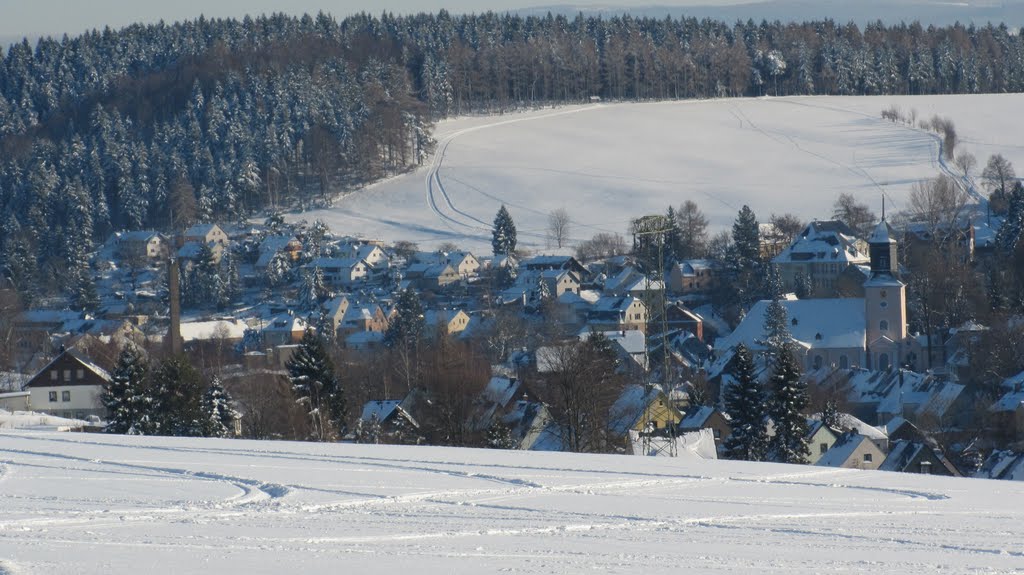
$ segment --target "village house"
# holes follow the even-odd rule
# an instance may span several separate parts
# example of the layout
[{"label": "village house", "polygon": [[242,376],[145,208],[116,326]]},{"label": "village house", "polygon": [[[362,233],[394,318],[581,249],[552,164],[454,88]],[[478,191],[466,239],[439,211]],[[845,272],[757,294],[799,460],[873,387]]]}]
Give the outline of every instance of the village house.
[{"label": "village house", "polygon": [[[186,264],[184,265],[195,265],[199,263],[199,259],[202,254],[203,244],[196,242],[186,242],[176,252],[177,258]],[[215,243],[208,244],[212,258],[213,263],[219,264],[224,254],[226,249],[224,244]]]},{"label": "village house", "polygon": [[424,318],[426,330],[426,335],[431,337],[435,335],[450,336],[454,336],[463,332],[470,324],[471,318],[465,311],[457,309],[445,309],[437,310],[431,309],[424,312]]},{"label": "village house", "polygon": [[778,267],[785,289],[789,291],[797,290],[798,279],[801,275],[809,281],[813,288],[813,297],[836,297],[837,277],[849,266],[868,264],[871,258],[860,249],[863,243],[858,240],[855,233],[844,224],[838,221],[816,222],[809,224],[793,242],[771,260]]},{"label": "village house", "polygon": [[874,470],[881,466],[886,457],[885,453],[869,438],[851,430],[840,435],[828,450],[817,461],[814,465],[826,467]]},{"label": "village house", "polygon": [[145,261],[165,259],[168,255],[169,243],[166,237],[156,231],[131,231],[118,234],[117,239],[117,245],[118,257],[126,261]]},{"label": "village house", "polygon": [[66,349],[41,370],[26,384],[25,389],[30,391],[30,402],[32,410],[60,417],[83,419],[90,416],[95,416],[102,419],[106,417],[106,409],[99,398],[111,381],[109,373],[76,350]]},{"label": "village house", "polygon": [[390,266],[390,259],[387,253],[381,246],[373,244],[363,244],[358,243],[342,246],[341,252],[345,258],[363,260],[370,268],[372,273],[377,274],[386,273]]},{"label": "village house", "polygon": [[362,332],[384,332],[387,328],[389,321],[383,309],[378,305],[365,306],[357,305],[348,306],[339,326],[335,328],[338,336],[344,338],[351,334]]},{"label": "village house", "polygon": [[706,292],[714,286],[714,271],[711,262],[706,260],[685,260],[672,265],[669,274],[669,288],[673,293],[686,295]]},{"label": "village house", "polygon": [[682,414],[672,403],[660,387],[633,384],[626,387],[611,408],[609,414],[608,429],[610,436],[628,445],[632,445],[630,433],[660,433],[670,428],[676,428],[683,418]]},{"label": "village house", "polygon": [[228,235],[218,225],[210,223],[193,225],[182,234],[179,240],[179,247],[184,244],[191,242],[199,244],[218,244],[223,247],[227,247],[230,241]]},{"label": "village house", "polygon": [[291,263],[297,262],[302,257],[303,247],[300,241],[295,236],[267,236],[260,244],[258,250],[258,255],[255,265],[256,272],[265,273],[271,262],[278,253],[283,254],[285,260]]},{"label": "village house", "polygon": [[269,323],[262,327],[261,331],[265,347],[272,347],[299,344],[308,326],[305,320],[295,316],[284,314],[271,319]]},{"label": "village house", "polygon": [[444,263],[451,265],[462,278],[475,277],[481,268],[481,264],[475,256],[471,252],[458,251],[454,251],[446,254]]},{"label": "village house", "polygon": [[566,293],[579,294],[580,288],[580,278],[576,273],[570,270],[545,270],[539,274],[538,282],[542,282],[546,285],[547,291],[552,297],[557,298]]},{"label": "village house", "polygon": [[884,471],[892,471],[958,477],[962,476],[959,470],[942,454],[926,444],[911,441],[899,440],[893,444],[887,457],[878,469]]},{"label": "village house", "polygon": [[337,296],[321,304],[322,316],[331,322],[331,327],[336,334],[342,322],[345,315],[352,304],[347,296]]},{"label": "village house", "polygon": [[587,325],[598,331],[611,331],[636,330],[646,333],[648,316],[647,306],[640,299],[630,296],[606,296],[598,300],[589,311]]},{"label": "village house", "polygon": [[462,278],[452,266],[447,264],[413,264],[405,269],[404,278],[413,286],[424,291],[438,291],[460,282]]},{"label": "village house", "polygon": [[328,285],[346,287],[348,288],[366,283],[370,278],[370,271],[369,266],[364,260],[351,258],[346,259],[321,257],[314,259],[302,268],[309,270],[319,268],[323,274],[324,280]]},{"label": "village house", "polygon": [[724,442],[732,433],[730,421],[726,415],[712,406],[696,406],[687,411],[678,426],[679,435],[704,429],[711,429],[719,456],[724,455]]},{"label": "village house", "polygon": [[806,442],[809,449],[809,454],[807,459],[807,463],[812,465],[816,464],[818,460],[828,452],[838,439],[838,433],[830,428],[821,421],[810,419],[808,422],[808,432],[806,436]]}]

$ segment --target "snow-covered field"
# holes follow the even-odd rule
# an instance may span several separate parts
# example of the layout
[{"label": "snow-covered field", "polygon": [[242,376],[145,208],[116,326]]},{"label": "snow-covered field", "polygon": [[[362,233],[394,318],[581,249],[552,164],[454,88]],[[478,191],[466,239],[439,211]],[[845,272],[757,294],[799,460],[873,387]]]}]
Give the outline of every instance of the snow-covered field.
[{"label": "snow-covered field", "polygon": [[700,205],[716,229],[729,226],[745,202],[765,221],[771,213],[793,212],[805,218],[829,218],[835,198],[845,191],[879,208],[883,189],[893,209],[903,208],[913,182],[940,174],[939,141],[934,134],[881,120],[880,111],[892,105],[916,110],[919,120],[936,114],[953,119],[965,149],[977,155],[980,171],[990,154],[1003,153],[1024,172],[1024,147],[1018,137],[1024,130],[1024,94],[993,95],[897,97],[801,97],[691,101],[637,104],[623,103],[558,108],[500,116],[459,118],[441,122],[437,128],[438,152],[431,165],[348,195],[329,209],[293,215],[292,219],[324,219],[336,233],[371,236],[391,241],[407,238],[429,248],[447,240],[487,253],[491,223],[500,203],[507,203],[519,229],[520,246],[543,250],[548,213],[564,207],[573,219],[571,236],[583,240],[602,230],[626,234],[630,218],[663,211],[690,198]]},{"label": "snow-covered field", "polygon": [[0,432],[0,573],[22,574],[209,573],[653,573],[1008,573],[1024,569],[1024,484],[783,465],[437,448],[125,437],[34,432]]}]

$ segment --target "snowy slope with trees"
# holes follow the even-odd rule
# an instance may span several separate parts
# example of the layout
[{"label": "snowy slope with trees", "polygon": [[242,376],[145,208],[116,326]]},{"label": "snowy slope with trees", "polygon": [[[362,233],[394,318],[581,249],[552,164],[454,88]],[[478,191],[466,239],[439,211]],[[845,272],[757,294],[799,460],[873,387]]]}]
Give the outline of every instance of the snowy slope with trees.
[{"label": "snowy slope with trees", "polygon": [[549,214],[563,207],[570,217],[569,234],[573,243],[601,232],[626,233],[630,220],[693,199],[708,216],[713,227],[729,226],[741,206],[747,203],[764,222],[771,213],[793,213],[804,218],[829,218],[838,194],[849,193],[872,206],[879,206],[884,189],[890,210],[905,209],[913,183],[958,168],[940,164],[940,139],[935,133],[881,119],[881,111],[896,106],[919,122],[938,115],[952,120],[960,137],[956,151],[975,154],[978,166],[969,174],[976,179],[991,154],[1001,153],[1017,165],[1024,164],[1024,149],[1013,141],[1024,129],[1024,120],[1016,111],[1024,106],[1024,95],[998,95],[879,97],[803,97],[693,101],[646,104],[600,104],[490,117],[468,117],[441,122],[437,128],[438,153],[430,166],[346,196],[329,209],[303,213],[293,217],[325,220],[334,230],[391,240],[406,239],[429,245],[450,241],[488,253],[493,216],[504,202],[519,228],[520,247],[546,248]]},{"label": "snowy slope with trees", "polygon": [[17,574],[302,572],[413,573],[491,572],[550,573],[632,572],[685,568],[688,572],[923,573],[1011,572],[1024,564],[1020,543],[1024,519],[1022,484],[932,477],[908,474],[730,462],[417,447],[210,440],[5,431],[0,437],[0,572]]}]

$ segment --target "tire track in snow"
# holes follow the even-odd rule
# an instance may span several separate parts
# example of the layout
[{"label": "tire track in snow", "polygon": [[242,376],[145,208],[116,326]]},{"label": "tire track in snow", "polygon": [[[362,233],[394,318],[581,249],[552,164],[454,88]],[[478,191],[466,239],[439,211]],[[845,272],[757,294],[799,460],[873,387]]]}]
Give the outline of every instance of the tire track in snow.
[{"label": "tire track in snow", "polygon": [[[479,232],[490,232],[490,224],[456,207],[443,185],[440,175],[440,170],[443,164],[448,148],[454,140],[461,136],[482,130],[519,123],[551,118],[593,110],[603,107],[602,103],[568,110],[563,110],[547,114],[519,118],[515,118],[463,129],[447,135],[439,143],[425,181],[426,198],[428,206],[432,212],[455,232],[458,233],[453,226],[458,226]],[[435,197],[435,189],[441,194],[448,207],[454,212],[470,222],[462,221],[445,213],[441,210]]]}]

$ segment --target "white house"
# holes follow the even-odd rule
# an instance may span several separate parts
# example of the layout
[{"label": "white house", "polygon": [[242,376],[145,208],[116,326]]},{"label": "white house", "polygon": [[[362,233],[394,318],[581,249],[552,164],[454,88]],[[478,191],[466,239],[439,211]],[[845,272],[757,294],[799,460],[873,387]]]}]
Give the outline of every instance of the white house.
[{"label": "white house", "polygon": [[30,391],[30,402],[32,410],[66,418],[84,419],[91,415],[106,418],[106,410],[100,399],[102,393],[111,380],[109,373],[75,350],[69,349],[60,354],[39,372],[26,384],[25,389]]}]

